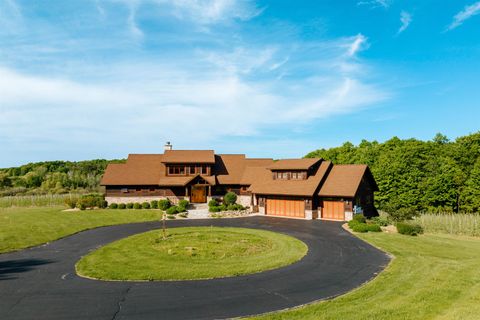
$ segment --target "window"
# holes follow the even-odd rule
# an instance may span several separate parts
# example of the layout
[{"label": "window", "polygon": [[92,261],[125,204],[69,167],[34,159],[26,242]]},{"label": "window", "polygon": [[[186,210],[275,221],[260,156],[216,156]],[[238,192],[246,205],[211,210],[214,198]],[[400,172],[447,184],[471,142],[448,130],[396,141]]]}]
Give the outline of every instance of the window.
[{"label": "window", "polygon": [[168,174],[171,175],[181,175],[185,174],[185,167],[183,166],[169,166],[168,169]]},{"label": "window", "polygon": [[201,173],[203,174],[207,174],[207,166],[202,166],[201,169]]},{"label": "window", "polygon": [[190,166],[189,169],[189,173],[191,174],[195,174],[196,172],[196,167],[194,166]]},{"label": "window", "polygon": [[150,192],[154,192],[155,190],[155,188],[150,188],[150,190],[149,188]]},{"label": "window", "polygon": [[122,188],[121,191],[123,193],[128,193],[128,189],[126,188]]},{"label": "window", "polygon": [[282,179],[288,179],[288,172],[283,172],[282,175]]},{"label": "window", "polygon": [[139,192],[143,189],[137,188],[136,191]]}]

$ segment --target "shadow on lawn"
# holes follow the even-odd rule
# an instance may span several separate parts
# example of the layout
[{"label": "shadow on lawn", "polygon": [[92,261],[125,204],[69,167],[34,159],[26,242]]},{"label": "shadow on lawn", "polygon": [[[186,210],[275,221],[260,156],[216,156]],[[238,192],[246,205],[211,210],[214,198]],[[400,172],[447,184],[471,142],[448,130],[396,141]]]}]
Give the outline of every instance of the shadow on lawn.
[{"label": "shadow on lawn", "polygon": [[49,260],[39,259],[20,259],[16,260],[0,261],[0,280],[9,280],[17,278],[12,275],[16,274],[30,271],[39,266],[51,263],[53,262]]}]

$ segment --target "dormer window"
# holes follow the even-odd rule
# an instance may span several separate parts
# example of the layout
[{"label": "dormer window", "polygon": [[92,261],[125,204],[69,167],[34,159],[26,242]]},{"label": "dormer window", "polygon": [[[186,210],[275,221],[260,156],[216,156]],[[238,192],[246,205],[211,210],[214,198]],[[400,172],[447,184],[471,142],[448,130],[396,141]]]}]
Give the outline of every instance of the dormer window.
[{"label": "dormer window", "polygon": [[305,171],[276,171],[274,172],[273,173],[273,177],[274,179],[283,180],[303,180],[307,179],[307,172]]}]

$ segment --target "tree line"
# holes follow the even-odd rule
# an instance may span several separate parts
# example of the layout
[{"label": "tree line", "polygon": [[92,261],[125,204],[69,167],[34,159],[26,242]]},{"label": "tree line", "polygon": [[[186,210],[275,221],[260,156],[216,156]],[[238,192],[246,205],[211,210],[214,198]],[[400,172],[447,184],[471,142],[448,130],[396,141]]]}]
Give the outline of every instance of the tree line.
[{"label": "tree line", "polygon": [[423,141],[415,139],[402,139],[395,137],[382,143],[375,141],[362,140],[357,146],[347,141],[342,146],[326,149],[320,149],[309,153],[305,157],[320,157],[336,164],[368,164],[377,182],[379,189],[375,196],[376,206],[381,209],[387,209],[412,208],[418,211],[429,212],[480,212],[480,132],[468,135],[450,141],[446,136],[439,133],[431,141]]},{"label": "tree line", "polygon": [[17,167],[0,169],[0,196],[8,196],[32,194],[53,194],[98,192],[100,189],[99,183],[108,163],[121,163],[125,160],[110,160],[98,159],[93,160],[73,162],[67,161],[54,161],[31,163]]}]

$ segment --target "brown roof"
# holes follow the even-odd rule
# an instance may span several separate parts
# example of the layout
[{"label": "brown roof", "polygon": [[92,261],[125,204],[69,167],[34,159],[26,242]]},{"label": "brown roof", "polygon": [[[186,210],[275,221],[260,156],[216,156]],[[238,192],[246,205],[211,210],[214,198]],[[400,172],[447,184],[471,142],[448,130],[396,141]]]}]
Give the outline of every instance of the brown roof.
[{"label": "brown roof", "polygon": [[279,180],[281,179],[274,180],[271,173],[267,170],[264,170],[263,175],[260,171],[256,173],[259,175],[249,188],[249,190],[256,194],[279,195],[304,196],[313,196],[319,186],[332,165],[330,161],[322,161],[316,172],[305,180]]},{"label": "brown roof", "polygon": [[265,168],[273,163],[273,159],[254,159],[256,158],[246,159],[244,154],[230,154],[226,155],[216,155],[216,162],[214,167],[214,171],[217,175],[217,179],[220,184],[245,185],[250,185],[253,181],[250,176],[251,168],[260,168],[263,170],[269,172]]},{"label": "brown roof", "polygon": [[208,163],[212,164],[215,163],[215,156],[213,150],[166,150],[164,153],[162,162],[167,163]]},{"label": "brown roof", "polygon": [[331,196],[354,197],[359,187],[363,177],[367,174],[375,190],[377,190],[377,187],[372,175],[367,165],[334,165],[322,187],[319,192],[319,196]]},{"label": "brown roof", "polygon": [[160,154],[129,154],[126,164],[109,164],[101,181],[101,185],[158,185],[161,176],[165,171],[165,166],[161,163],[162,155]]},{"label": "brown roof", "polygon": [[305,158],[303,159],[282,159],[275,162],[274,164],[269,167],[269,169],[274,170],[307,170],[319,162],[322,159],[316,158]]}]

